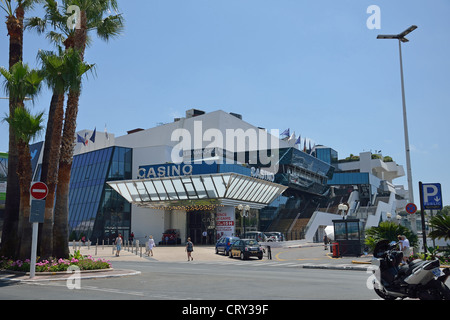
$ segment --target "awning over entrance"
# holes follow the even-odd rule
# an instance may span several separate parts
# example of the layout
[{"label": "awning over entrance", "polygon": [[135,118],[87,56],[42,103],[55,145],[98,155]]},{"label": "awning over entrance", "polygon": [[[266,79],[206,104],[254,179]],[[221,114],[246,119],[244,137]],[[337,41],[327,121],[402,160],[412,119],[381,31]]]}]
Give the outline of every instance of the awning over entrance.
[{"label": "awning over entrance", "polygon": [[206,206],[223,205],[236,206],[240,204],[248,205],[252,208],[259,209],[265,207],[285,191],[288,187],[257,178],[234,173],[219,173],[215,174],[210,174],[179,176],[145,179],[117,181],[106,182],[130,203],[140,206],[152,208],[169,209],[173,209],[194,206]]}]

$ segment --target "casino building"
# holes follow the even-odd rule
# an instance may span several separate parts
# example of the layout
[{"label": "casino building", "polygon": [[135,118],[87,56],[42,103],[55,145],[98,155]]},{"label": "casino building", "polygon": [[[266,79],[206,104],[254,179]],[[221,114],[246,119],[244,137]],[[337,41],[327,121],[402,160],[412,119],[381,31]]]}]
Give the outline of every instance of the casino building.
[{"label": "casino building", "polygon": [[[310,150],[300,150],[293,139],[281,139],[278,130],[267,130],[250,124],[242,119],[241,115],[220,110],[208,113],[195,109],[187,110],[185,117],[148,129],[135,129],[122,136],[94,130],[82,130],[77,133],[70,185],[69,204],[69,219],[70,239],[79,239],[83,236],[93,241],[111,238],[119,232],[127,239],[132,231],[137,239],[143,240],[151,234],[159,242],[165,230],[175,229],[180,242],[184,243],[188,236],[196,243],[213,243],[222,235],[241,235],[249,231],[281,231],[289,238],[303,238],[308,234],[313,239],[319,239],[327,222],[328,213],[336,217],[336,201],[349,203],[352,210],[350,214],[358,214],[362,220],[375,224],[386,218],[386,211],[380,212],[378,217],[361,214],[361,207],[373,212],[377,195],[392,196],[395,200],[403,197],[392,183],[392,179],[405,174],[400,171],[390,176],[392,170],[385,166],[378,171],[378,165],[371,167],[363,162],[362,168],[351,167],[348,171],[343,163],[338,163],[337,152],[330,147],[318,146]],[[38,143],[31,146],[33,156],[34,180],[39,180],[43,143]],[[397,205],[392,202],[389,210],[398,210]],[[396,171],[400,167],[394,163]]]}]

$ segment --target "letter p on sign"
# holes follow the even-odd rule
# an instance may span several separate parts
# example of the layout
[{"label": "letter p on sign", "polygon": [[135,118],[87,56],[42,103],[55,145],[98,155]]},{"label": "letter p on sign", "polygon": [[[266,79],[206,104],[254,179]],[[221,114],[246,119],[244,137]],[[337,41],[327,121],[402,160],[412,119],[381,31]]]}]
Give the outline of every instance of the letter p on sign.
[{"label": "letter p on sign", "polygon": [[442,208],[442,196],[441,187],[440,183],[426,183],[422,184],[423,205],[423,209],[434,209],[441,210]]}]

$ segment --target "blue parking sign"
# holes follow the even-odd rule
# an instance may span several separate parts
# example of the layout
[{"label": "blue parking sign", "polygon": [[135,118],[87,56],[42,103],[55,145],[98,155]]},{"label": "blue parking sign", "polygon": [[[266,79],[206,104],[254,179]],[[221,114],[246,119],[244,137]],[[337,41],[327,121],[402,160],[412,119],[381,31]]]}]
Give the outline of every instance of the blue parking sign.
[{"label": "blue parking sign", "polygon": [[423,183],[422,185],[423,209],[433,209],[442,210],[443,206],[441,187],[440,183]]}]

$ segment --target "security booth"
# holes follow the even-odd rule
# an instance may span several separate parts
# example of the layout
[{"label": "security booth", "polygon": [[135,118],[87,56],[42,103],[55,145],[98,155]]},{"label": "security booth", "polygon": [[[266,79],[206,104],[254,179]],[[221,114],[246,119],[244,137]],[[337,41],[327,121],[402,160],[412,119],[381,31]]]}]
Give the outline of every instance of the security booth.
[{"label": "security booth", "polygon": [[338,220],[333,220],[334,230],[334,236],[335,240],[333,244],[333,258],[335,255],[337,251],[339,256],[359,256],[363,254],[364,242],[363,229],[362,222],[358,219],[340,219]]}]

